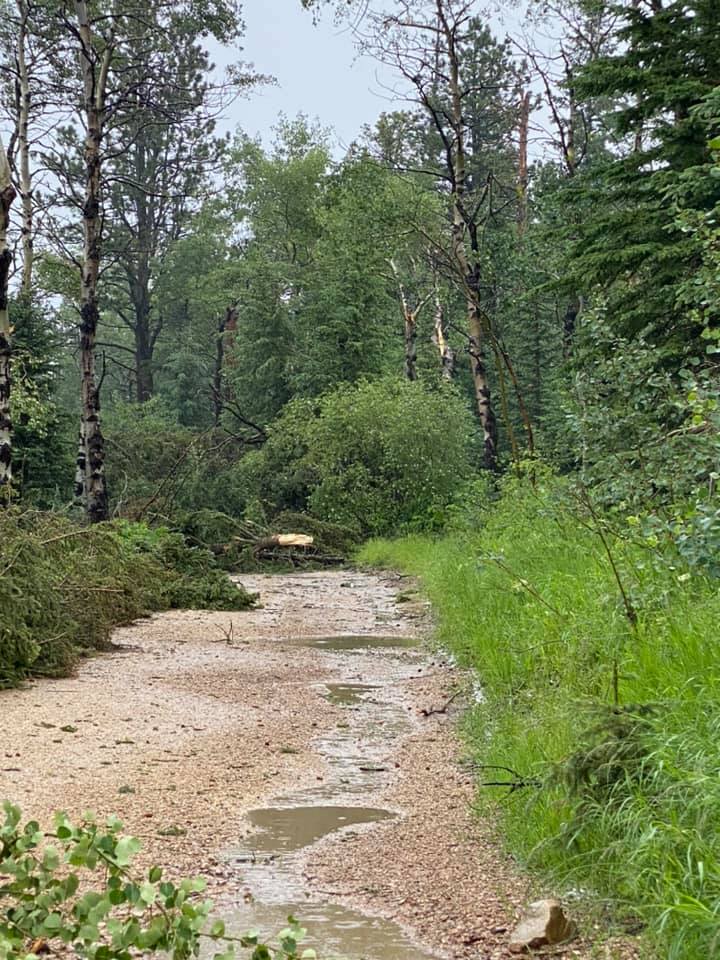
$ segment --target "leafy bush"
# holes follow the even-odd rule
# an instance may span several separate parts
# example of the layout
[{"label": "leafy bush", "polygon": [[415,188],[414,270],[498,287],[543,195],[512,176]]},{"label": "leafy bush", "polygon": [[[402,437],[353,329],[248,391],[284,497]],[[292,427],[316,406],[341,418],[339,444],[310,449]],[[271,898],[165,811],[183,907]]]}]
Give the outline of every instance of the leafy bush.
[{"label": "leafy bush", "polygon": [[[619,912],[647,922],[659,955],[681,960],[700,960],[715,954],[720,933],[720,838],[715,827],[720,820],[720,656],[717,639],[720,605],[717,583],[683,562],[674,545],[614,516],[592,515],[557,483],[540,481],[536,488],[513,481],[506,483],[505,496],[487,515],[483,530],[459,531],[441,541],[417,536],[395,542],[371,541],[360,554],[366,563],[397,566],[420,576],[439,616],[438,639],[466,665],[477,671],[486,698],[467,715],[467,737],[478,764],[496,764],[517,773],[483,773],[482,780],[507,779],[514,792],[498,806],[485,790],[481,798],[503,822],[509,845],[524,861],[552,876],[555,889],[580,887],[612,902]],[[625,602],[598,530],[602,531],[627,596]]]},{"label": "leafy bush", "polygon": [[187,547],[180,535],[121,522],[81,528],[60,515],[31,511],[8,510],[0,513],[0,686],[11,684],[30,674],[62,675],[70,670],[80,652],[104,648],[114,627],[153,611],[175,606],[243,609],[251,604],[254,598],[235,586],[215,567],[211,554]]},{"label": "leafy bush", "polygon": [[568,446],[582,454],[579,465],[584,479],[604,504],[624,509],[661,510],[675,504],[707,499],[715,491],[720,450],[720,408],[716,365],[717,331],[705,330],[706,356],[697,355],[690,346],[680,364],[671,364],[662,348],[640,338],[626,339],[612,332],[601,308],[584,314],[576,337],[577,363],[573,397],[566,422],[570,432]]},{"label": "leafy bush", "polygon": [[[141,846],[136,838],[120,834],[122,823],[114,816],[102,825],[89,813],[80,824],[72,824],[64,813],[56,813],[53,832],[46,835],[35,820],[22,824],[20,809],[6,801],[3,805],[5,817],[0,826],[0,960],[26,960],[42,950],[52,954],[68,952],[88,960],[127,960],[132,956],[162,955],[184,960],[198,956],[203,939],[220,947],[215,960],[233,960],[235,943],[248,952],[248,960],[270,960],[274,957],[298,960],[305,932],[292,917],[287,928],[279,933],[277,946],[261,943],[257,934],[249,933],[241,937],[226,937],[223,920],[211,920],[212,901],[198,898],[207,887],[203,878],[188,878],[175,883],[163,879],[161,867],[152,867],[144,878],[133,871],[132,863]],[[314,950],[304,950],[302,960],[315,960]]]},{"label": "leafy bush", "polygon": [[246,457],[239,472],[271,518],[284,511],[306,511],[321,520],[343,526],[359,537],[411,528],[431,529],[443,523],[446,507],[460,485],[472,474],[476,428],[464,402],[451,387],[428,389],[418,382],[389,379],[342,387],[315,400],[294,400],[269,430],[269,440],[263,449]]}]

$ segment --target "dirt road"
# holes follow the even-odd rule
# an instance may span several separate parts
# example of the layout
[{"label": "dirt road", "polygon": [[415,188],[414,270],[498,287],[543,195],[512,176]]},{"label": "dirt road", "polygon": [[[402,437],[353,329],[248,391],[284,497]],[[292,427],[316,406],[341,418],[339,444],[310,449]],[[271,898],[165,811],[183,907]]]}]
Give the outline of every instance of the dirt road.
[{"label": "dirt road", "polygon": [[[222,911],[237,928],[279,924],[295,910],[330,954],[373,960],[408,960],[412,957],[506,957],[505,932],[529,890],[500,848],[491,827],[470,816],[473,786],[459,761],[459,746],[453,730],[454,708],[442,711],[461,677],[416,641],[427,625],[426,612],[419,603],[397,602],[403,582],[354,572],[242,578],[246,586],[261,593],[262,607],[243,613],[174,612],[154,617],[116,632],[116,651],[84,663],[74,679],[39,681],[22,690],[1,692],[0,795],[20,804],[25,814],[47,822],[52,811],[116,813],[143,842],[143,863],[161,863],[171,875],[204,872]],[[567,956],[588,956],[575,944]]]}]

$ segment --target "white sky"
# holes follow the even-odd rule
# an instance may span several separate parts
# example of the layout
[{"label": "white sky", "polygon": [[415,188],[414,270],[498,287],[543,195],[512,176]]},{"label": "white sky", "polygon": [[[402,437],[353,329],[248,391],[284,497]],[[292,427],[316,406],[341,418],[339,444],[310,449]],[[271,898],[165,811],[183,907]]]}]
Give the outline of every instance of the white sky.
[{"label": "white sky", "polygon": [[[275,76],[278,85],[258,89],[247,99],[235,103],[228,118],[228,124],[232,129],[239,125],[246,133],[267,139],[281,112],[292,118],[301,112],[335,130],[339,147],[347,147],[356,137],[365,122],[372,123],[389,104],[377,80],[380,67],[369,59],[356,57],[351,32],[334,23],[329,13],[315,26],[312,16],[301,8],[300,0],[245,0],[243,14],[246,25],[243,58],[253,63],[258,72]],[[219,66],[225,61],[225,55],[217,57]]]},{"label": "white sky", "polygon": [[[383,111],[395,109],[384,86],[392,86],[393,79],[387,69],[368,58],[357,58],[351,32],[335,24],[329,12],[315,26],[311,14],[302,9],[300,0],[245,0],[243,14],[246,25],[243,58],[253,63],[258,72],[276,76],[277,86],[257,90],[246,100],[238,101],[231,110],[227,125],[232,129],[239,126],[250,135],[259,135],[267,142],[280,112],[292,117],[301,112],[335,130],[340,149],[345,148],[356,138],[364,123],[372,124]],[[508,26],[496,12],[491,18],[497,36],[505,36]],[[226,53],[222,50],[217,57],[218,66],[226,62]],[[485,4],[478,3],[478,10],[487,9]]]}]

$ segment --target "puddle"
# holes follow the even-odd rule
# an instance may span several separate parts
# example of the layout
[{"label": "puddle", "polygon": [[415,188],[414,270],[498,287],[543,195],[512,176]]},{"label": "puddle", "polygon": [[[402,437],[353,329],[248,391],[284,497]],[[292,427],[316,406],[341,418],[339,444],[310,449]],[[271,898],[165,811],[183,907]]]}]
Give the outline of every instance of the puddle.
[{"label": "puddle", "polygon": [[[324,776],[312,785],[292,791],[275,800],[275,806],[256,809],[247,815],[253,832],[225,856],[235,866],[244,891],[221,908],[228,931],[239,935],[252,928],[270,939],[286,925],[288,915],[296,916],[309,933],[303,947],[315,947],[321,960],[435,960],[436,955],[418,947],[398,924],[333,902],[333,892],[313,889],[305,875],[308,851],[325,836],[334,835],[338,843],[347,843],[347,857],[352,860],[354,827],[368,827],[397,816],[389,810],[367,805],[367,798],[390,782],[394,765],[392,757],[394,743],[412,728],[406,705],[395,692],[395,683],[417,673],[418,655],[397,656],[403,649],[420,647],[418,638],[348,634],[286,640],[286,644],[347,655],[345,669],[335,670],[343,657],[323,662],[332,664],[333,676],[315,685],[331,703],[350,708],[342,721],[323,730],[313,742],[313,748],[325,761]],[[377,649],[387,652],[381,657],[372,654]]]},{"label": "puddle", "polygon": [[297,851],[338,830],[354,825],[374,823],[395,817],[390,811],[378,808],[346,806],[312,806],[264,808],[248,812],[248,820],[259,831],[247,839],[247,850],[257,854],[285,854]]},{"label": "puddle", "polygon": [[404,637],[342,635],[331,637],[301,638],[290,641],[292,645],[339,652],[348,652],[371,649],[406,648],[417,648],[421,642],[418,638]]},{"label": "puddle", "polygon": [[239,936],[251,928],[259,930],[262,935],[271,937],[285,927],[289,915],[297,916],[308,933],[302,948],[315,947],[321,960],[434,960],[434,955],[415,945],[399,926],[392,921],[368,916],[360,911],[333,904],[320,904],[300,901],[274,905],[253,903],[236,905],[225,917],[228,932]]},{"label": "puddle", "polygon": [[336,705],[345,706],[351,706],[364,703],[364,695],[380,688],[378,685],[369,684],[359,683],[327,683],[323,685],[325,698],[330,702]]},{"label": "puddle", "polygon": [[249,899],[225,905],[222,913],[229,934],[241,935],[251,928],[259,931],[263,938],[271,939],[286,925],[288,916],[296,916],[308,933],[302,948],[315,947],[322,960],[433,960],[434,955],[418,947],[398,925],[390,920],[370,916],[357,909],[330,902],[319,902],[305,890],[301,858],[303,850],[323,837],[357,825],[370,824],[393,818],[393,812],[379,808],[336,806],[305,806],[307,807],[264,808],[249,812],[248,819],[259,830],[248,839],[245,850],[230,852],[229,857],[241,870]]}]

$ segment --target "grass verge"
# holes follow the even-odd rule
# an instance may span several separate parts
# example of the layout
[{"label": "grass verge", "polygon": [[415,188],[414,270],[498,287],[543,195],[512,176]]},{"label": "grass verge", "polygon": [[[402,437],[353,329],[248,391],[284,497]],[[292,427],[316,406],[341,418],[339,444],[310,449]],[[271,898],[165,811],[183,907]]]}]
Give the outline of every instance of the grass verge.
[{"label": "grass verge", "polygon": [[[570,508],[563,490],[555,484],[538,491],[512,482],[501,501],[488,511],[484,529],[462,530],[440,538],[414,536],[396,541],[373,540],[364,546],[358,559],[367,565],[397,568],[420,577],[438,616],[438,640],[464,664],[477,670],[487,698],[469,712],[465,729],[481,780],[507,779],[518,787],[499,803],[498,791],[480,790],[479,802],[500,818],[509,847],[523,863],[547,876],[560,894],[579,889],[612,905],[614,917],[644,923],[655,956],[678,960],[701,960],[720,955],[720,662],[718,647],[720,600],[717,582],[690,572],[651,542]],[[481,765],[499,765],[512,771],[482,770]]]}]

